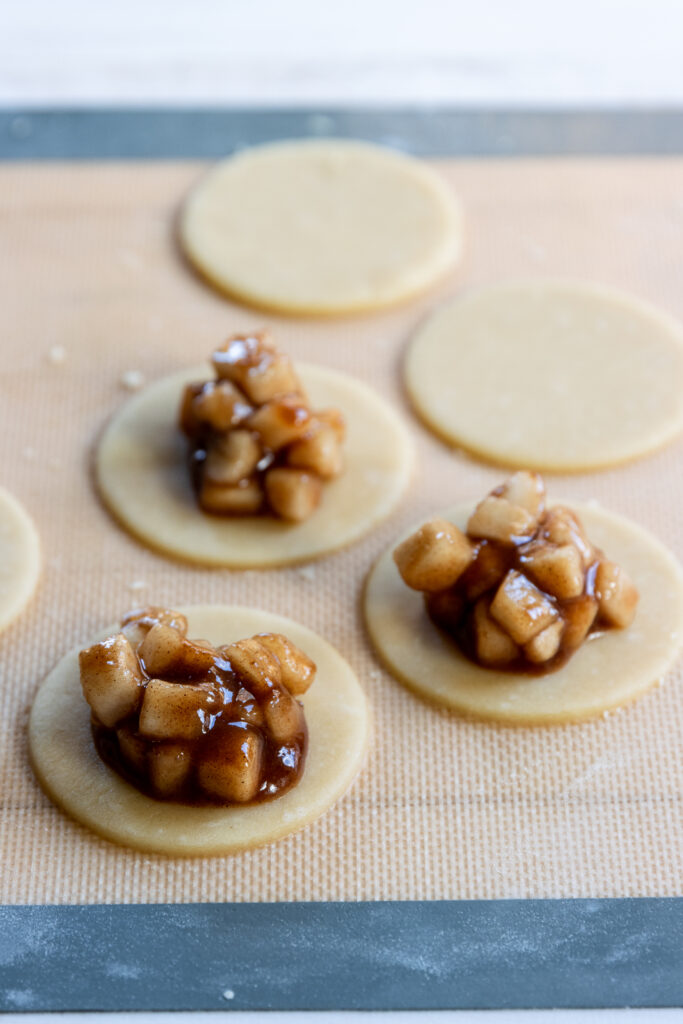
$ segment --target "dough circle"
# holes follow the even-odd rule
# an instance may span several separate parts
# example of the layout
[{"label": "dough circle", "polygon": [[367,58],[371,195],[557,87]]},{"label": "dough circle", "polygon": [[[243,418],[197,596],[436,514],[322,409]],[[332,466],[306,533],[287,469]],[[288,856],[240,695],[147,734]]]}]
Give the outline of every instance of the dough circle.
[{"label": "dough circle", "polygon": [[23,507],[9,492],[0,487],[0,630],[5,629],[21,612],[33,594],[40,574],[40,542],[35,526]]},{"label": "dough circle", "polygon": [[[228,606],[196,606],[183,609],[189,620],[189,636],[201,636],[219,645],[264,631],[283,632],[317,662],[317,676],[309,691],[302,697],[309,731],[309,748],[303,775],[296,786],[274,801],[247,806],[197,807],[153,800],[126,782],[100,759],[92,741],[89,709],[80,690],[77,649],[65,656],[47,677],[36,697],[29,722],[29,747],[34,770],[46,794],[71,817],[110,841],[140,850],[171,855],[223,855],[269,843],[303,828],[330,808],[349,787],[362,765],[370,728],[369,706],[355,674],[338,652],[319,635],[285,617],[254,609]],[[105,636],[116,630],[115,626],[100,635]]]},{"label": "dough circle", "polygon": [[[562,668],[541,677],[518,675],[482,668],[469,661],[446,635],[436,628],[426,614],[421,594],[408,588],[401,579],[392,557],[394,545],[379,558],[366,582],[365,619],[374,647],[393,675],[420,696],[450,708],[467,717],[513,725],[557,725],[583,721],[628,704],[654,686],[672,666],[683,641],[683,573],[673,555],[656,539],[636,524],[592,504],[571,503],[582,519],[589,539],[625,568],[641,592],[636,618],[628,630],[611,630],[583,645]],[[444,516],[464,528],[474,502],[444,512]]]},{"label": "dough circle", "polygon": [[188,196],[180,218],[180,242],[189,260],[213,285],[246,303],[282,312],[309,315],[334,315],[376,309],[404,301],[438,281],[459,258],[462,247],[462,220],[459,204],[437,173],[416,159],[385,148],[357,142],[332,140],[277,143],[249,149],[216,165]]},{"label": "dough circle", "polygon": [[153,384],[129,400],[111,420],[102,437],[96,456],[96,477],[102,498],[119,521],[146,544],[174,557],[197,564],[238,568],[264,568],[293,564],[319,557],[355,541],[389,514],[406,488],[412,468],[412,440],[399,416],[378,395],[361,382],[335,371],[305,364],[297,368],[314,408],[339,407],[346,417],[348,434],[344,447],[345,470],[338,479],[325,484],[320,506],[308,520],[294,525],[266,516],[220,518],[202,513],[197,505],[187,466],[187,443],[176,424],[181,392],[184,384],[211,376],[204,365],[172,375]]},{"label": "dough circle", "polygon": [[418,414],[441,438],[498,464],[552,471],[584,471],[614,465],[648,454],[672,440],[683,427],[683,325],[642,301],[612,290],[564,281],[528,281],[493,286],[470,293],[437,311],[418,332],[409,348],[404,368],[406,389]]}]

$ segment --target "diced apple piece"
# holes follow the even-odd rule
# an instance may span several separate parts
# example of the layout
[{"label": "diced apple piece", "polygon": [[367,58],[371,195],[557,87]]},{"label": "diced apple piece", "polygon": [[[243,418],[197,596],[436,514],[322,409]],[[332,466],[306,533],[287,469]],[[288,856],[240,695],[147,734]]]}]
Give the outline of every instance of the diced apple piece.
[{"label": "diced apple piece", "polygon": [[260,705],[252,693],[241,687],[236,696],[235,704],[233,706],[234,712],[238,715],[239,719],[255,726],[262,727],[265,723],[265,718]]},{"label": "diced apple piece", "polygon": [[273,451],[278,451],[283,447],[303,437],[309,430],[312,418],[309,410],[299,397],[291,396],[269,402],[255,411],[246,422],[247,426],[258,434],[264,447]]},{"label": "diced apple piece", "polygon": [[569,509],[563,506],[557,506],[547,511],[542,523],[541,536],[559,546],[572,544],[579,550],[584,570],[595,560],[595,552],[584,532],[578,516]]},{"label": "diced apple piece", "polygon": [[119,633],[80,652],[79,659],[81,685],[84,696],[95,716],[105,727],[112,728],[134,713],[142,700],[142,674],[134,651],[124,634]]},{"label": "diced apple piece", "polygon": [[168,625],[185,637],[188,627],[187,618],[179,612],[158,606],[149,606],[129,612],[122,620],[122,627],[135,623],[142,625],[148,630],[155,624],[160,623]]},{"label": "diced apple piece", "polygon": [[182,661],[182,654],[184,639],[178,631],[163,623],[157,622],[150,628],[139,647],[138,654],[143,663],[148,674],[154,676],[171,672],[178,675],[178,669]]},{"label": "diced apple piece", "polygon": [[253,479],[242,480],[237,485],[219,485],[203,479],[199,495],[199,504],[204,511],[214,514],[223,515],[250,515],[258,513],[262,508],[264,500],[264,493],[258,482]]},{"label": "diced apple piece", "polygon": [[436,592],[445,590],[453,585],[471,562],[473,553],[470,541],[455,525],[441,518],[434,518],[425,524],[396,548],[393,555],[400,574],[406,584],[414,590]]},{"label": "diced apple piece", "polygon": [[271,651],[264,646],[257,637],[241,640],[221,648],[220,653],[230,664],[241,684],[258,698],[268,696],[272,688],[280,686],[282,682],[281,666],[278,660]]},{"label": "diced apple piece", "polygon": [[188,640],[171,627],[162,623],[157,623],[148,633],[141,644],[138,653],[148,674],[152,676],[167,676],[204,677],[214,665],[215,651],[197,645]]},{"label": "diced apple piece", "polygon": [[180,673],[183,677],[192,679],[205,678],[215,664],[216,652],[214,648],[203,643],[199,644],[184,638],[181,653]]},{"label": "diced apple piece", "polygon": [[245,722],[230,722],[221,729],[220,742],[216,739],[207,752],[203,752],[197,768],[198,781],[203,790],[209,795],[229,803],[245,803],[255,799],[260,787],[264,744],[262,736]]},{"label": "diced apple piece", "polygon": [[506,574],[509,564],[509,557],[505,549],[495,543],[483,540],[474,548],[474,559],[460,579],[460,585],[468,602],[472,603],[483,594],[497,586]]},{"label": "diced apple piece", "polygon": [[526,471],[517,471],[498,489],[493,493],[506,499],[512,504],[524,508],[537,522],[543,511],[545,499],[545,488],[542,478],[539,474]]},{"label": "diced apple piece", "polygon": [[304,729],[303,710],[297,701],[285,689],[277,687],[272,690],[268,699],[263,702],[262,707],[265,718],[265,724],[272,738],[278,743],[285,743],[292,742]]},{"label": "diced apple piece", "polygon": [[167,798],[180,795],[188,779],[192,764],[189,751],[180,744],[172,743],[156,743],[150,746],[148,761],[149,776],[152,787],[160,796]]},{"label": "diced apple piece", "polygon": [[180,428],[185,435],[191,438],[195,438],[201,433],[202,425],[194,409],[194,401],[201,393],[204,387],[204,383],[194,383],[186,385],[182,395],[179,417],[179,424]]},{"label": "diced apple piece", "polygon": [[136,732],[127,726],[117,729],[116,734],[120,753],[125,763],[137,774],[144,774],[146,770],[147,746],[146,742],[138,736]]},{"label": "diced apple piece", "polygon": [[174,629],[179,632],[182,636],[186,636],[188,627],[187,617],[182,614],[173,610],[155,607],[151,609],[157,621]]},{"label": "diced apple piece", "polygon": [[284,354],[277,352],[262,361],[258,371],[250,369],[244,377],[241,386],[251,401],[258,405],[288,394],[299,393],[301,389],[299,381],[290,359]]},{"label": "diced apple piece", "polygon": [[208,447],[202,473],[202,481],[219,485],[234,485],[253,474],[262,455],[262,450],[254,435],[246,429],[236,429],[211,440]]},{"label": "diced apple piece", "polygon": [[341,473],[343,466],[343,457],[334,427],[317,421],[303,438],[292,443],[286,454],[288,464],[294,467],[310,470],[324,479],[332,479]]},{"label": "diced apple piece", "polygon": [[279,517],[294,522],[305,521],[316,509],[322,496],[322,483],[319,477],[305,470],[285,467],[276,467],[267,471],[265,478],[265,489],[268,502],[274,514]]},{"label": "diced apple piece", "polygon": [[192,402],[192,412],[198,421],[209,426],[213,431],[222,432],[228,430],[245,420],[254,410],[237,388],[229,381],[225,380],[207,382]]},{"label": "diced apple piece", "polygon": [[340,410],[333,408],[329,408],[315,413],[315,418],[329,426],[334,430],[339,445],[344,442],[346,435],[346,423],[343,415]]},{"label": "diced apple piece", "polygon": [[550,599],[544,594],[523,574],[515,570],[510,570],[499,587],[490,607],[491,616],[517,644],[524,645],[549,625],[557,616],[557,609]]},{"label": "diced apple piece", "polygon": [[188,626],[186,617],[175,611],[155,606],[151,606],[135,610],[127,614],[122,621],[122,631],[136,651],[151,628],[158,623],[167,625],[179,632],[182,636],[186,635]]},{"label": "diced apple piece", "polygon": [[218,376],[232,381],[242,390],[250,401],[257,405],[261,405],[275,398],[300,391],[300,385],[291,361],[287,356],[276,349],[266,332],[260,332],[250,336],[237,336],[231,339],[220,349],[214,353],[213,364]]},{"label": "diced apple piece", "polygon": [[462,595],[454,587],[442,591],[425,593],[425,601],[428,612],[433,621],[443,629],[450,630],[456,626],[462,617],[465,603]]},{"label": "diced apple piece", "polygon": [[625,628],[630,625],[634,618],[639,597],[638,591],[626,572],[613,562],[605,559],[598,564],[595,580],[595,591],[599,604],[598,614],[601,620],[611,626],[619,628]]},{"label": "diced apple piece", "polygon": [[276,657],[280,666],[282,683],[292,695],[296,696],[305,693],[313,682],[316,672],[315,662],[285,636],[281,634],[264,633],[257,635],[256,639]]},{"label": "diced apple piece", "polygon": [[149,739],[197,739],[210,729],[212,717],[220,711],[222,706],[212,689],[206,685],[194,685],[170,682],[162,679],[151,679],[146,686],[138,726],[140,734]]},{"label": "diced apple piece", "polygon": [[147,625],[144,621],[132,620],[126,623],[124,619],[124,624],[122,627],[122,632],[131,645],[134,651],[138,651],[140,645],[144,640],[147,634],[152,627],[151,623]]},{"label": "diced apple piece", "polygon": [[596,618],[598,610],[598,603],[595,597],[585,594],[563,607],[563,613],[565,620],[565,629],[563,640],[566,647],[573,650],[579,647],[585,640]]},{"label": "diced apple piece", "polygon": [[505,498],[490,495],[482,500],[476,507],[467,524],[467,532],[470,537],[486,539],[507,544],[517,544],[530,540],[536,530],[537,520],[525,509],[512,503]]},{"label": "diced apple piece", "polygon": [[214,656],[217,652],[217,651],[213,644],[209,640],[202,638],[198,639],[193,637],[192,642],[195,646],[211,651]]},{"label": "diced apple piece", "polygon": [[580,551],[572,544],[564,544],[559,546],[543,541],[533,541],[519,549],[519,561],[525,572],[529,574],[541,589],[561,600],[566,600],[577,597],[584,591],[585,577]]},{"label": "diced apple piece", "polygon": [[524,652],[529,661],[540,664],[551,660],[559,652],[564,626],[562,619],[557,619],[539,633],[524,646]]},{"label": "diced apple piece", "polygon": [[240,333],[232,335],[218,348],[213,352],[212,363],[217,376],[221,379],[228,379],[239,384],[240,378],[252,369],[258,369],[261,362],[276,351],[275,345],[269,331],[263,330],[249,333]]},{"label": "diced apple piece", "polygon": [[480,598],[474,608],[472,622],[474,632],[475,648],[477,659],[483,664],[491,666],[501,665],[509,663],[517,658],[520,650],[511,638],[493,619],[489,613],[488,598]]}]

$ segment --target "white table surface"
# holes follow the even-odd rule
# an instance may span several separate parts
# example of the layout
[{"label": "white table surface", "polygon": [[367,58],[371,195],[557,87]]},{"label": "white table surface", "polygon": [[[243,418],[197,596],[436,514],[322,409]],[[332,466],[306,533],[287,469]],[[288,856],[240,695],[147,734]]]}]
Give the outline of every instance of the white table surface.
[{"label": "white table surface", "polygon": [[[683,0],[576,0],[560,5],[541,0],[418,0],[346,0],[338,5],[314,0],[123,0],[97,5],[88,0],[5,0],[0,13],[0,106],[81,106],[165,104],[304,106],[439,103],[491,106],[562,106],[675,105],[683,103]],[[439,1013],[384,1013],[380,1018],[387,1023],[418,1020],[435,1024],[536,1024],[551,1019],[553,1024],[611,1024],[683,1021],[683,1010],[609,1010],[605,1011],[447,1011]],[[365,1024],[378,1016],[365,1013],[237,1014],[7,1014],[5,1024],[118,1024],[127,1016],[136,1024],[210,1024],[218,1017],[234,1024],[251,1024],[265,1017],[267,1024]]]},{"label": "white table surface", "polygon": [[545,0],[347,0],[341,3],[310,0],[120,0],[98,4],[87,0],[4,0],[0,5],[0,105],[32,105],[174,103],[288,105],[454,103],[489,105],[562,105],[676,104],[683,102],[683,3],[679,0],[574,0],[561,4]]}]

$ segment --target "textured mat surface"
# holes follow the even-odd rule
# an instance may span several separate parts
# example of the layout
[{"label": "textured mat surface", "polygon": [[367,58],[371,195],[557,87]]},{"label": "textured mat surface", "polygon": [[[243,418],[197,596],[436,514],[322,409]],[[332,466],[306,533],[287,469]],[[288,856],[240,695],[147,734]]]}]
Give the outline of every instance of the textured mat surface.
[{"label": "textured mat surface", "polygon": [[[0,903],[434,899],[585,896],[676,895],[681,887],[681,737],[683,721],[680,669],[634,707],[586,726],[531,731],[467,723],[419,702],[379,667],[367,643],[360,611],[361,584],[373,559],[404,528],[435,509],[483,494],[504,474],[447,449],[416,422],[401,393],[400,357],[415,326],[437,302],[465,287],[519,275],[571,275],[631,290],[683,318],[680,243],[683,231],[683,159],[551,160],[436,162],[466,204],[470,236],[464,268],[436,293],[391,314],[328,323],[281,320],[232,305],[211,291],[184,266],[173,242],[174,216],[180,199],[204,168],[199,163],[6,165],[0,168],[0,307],[2,311],[0,381],[0,482],[24,502],[40,529],[44,551],[43,583],[26,613],[0,639]],[[263,850],[224,859],[180,861],[138,854],[111,846],[70,822],[43,797],[28,765],[25,725],[35,688],[62,654],[132,606],[145,603],[240,602],[285,612],[328,637],[353,664],[374,706],[375,736],[365,771],[342,803],[305,832]],[[146,550],[120,530],[98,502],[88,473],[93,447],[107,417],[127,398],[119,377],[137,369],[149,380],[201,360],[228,332],[266,322],[293,356],[342,369],[371,383],[413,424],[419,463],[410,493],[390,521],[356,546],[304,569],[257,573],[209,571],[174,564]],[[683,445],[680,441],[650,459],[610,472],[548,480],[558,497],[594,498],[645,525],[683,557]],[[56,345],[64,348],[64,361],[54,361]]]}]

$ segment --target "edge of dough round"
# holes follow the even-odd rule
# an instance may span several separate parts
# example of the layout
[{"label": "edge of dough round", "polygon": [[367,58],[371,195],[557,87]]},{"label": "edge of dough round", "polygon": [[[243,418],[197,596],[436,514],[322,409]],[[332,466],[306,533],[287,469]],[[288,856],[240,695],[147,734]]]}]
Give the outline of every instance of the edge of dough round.
[{"label": "edge of dough round", "polygon": [[[230,641],[262,631],[284,632],[317,662],[317,678],[302,699],[309,731],[309,748],[303,774],[297,785],[277,799],[249,806],[197,807],[155,800],[134,789],[100,759],[92,741],[89,710],[81,692],[78,670],[78,647],[65,656],[48,675],[35,696],[29,723],[29,750],[34,773],[48,797],[71,818],[111,842],[142,851],[177,856],[215,856],[251,849],[290,835],[316,820],[344,795],[362,767],[371,725],[369,704],[353,670],[337,650],[315,632],[283,616],[240,606],[213,605],[181,608],[188,617],[190,635],[206,637],[215,643]],[[108,635],[105,630],[92,640]]]},{"label": "edge of dough round", "polygon": [[[641,598],[634,623],[626,630],[612,630],[586,643],[557,671],[536,677],[485,669],[468,660],[451,640],[432,623],[425,612],[422,595],[409,589],[401,579],[392,558],[393,548],[413,530],[406,531],[373,565],[366,580],[363,600],[365,623],[375,652],[391,674],[418,696],[467,718],[510,726],[542,726],[576,724],[627,706],[658,684],[675,662],[683,644],[683,571],[672,553],[650,533],[630,520],[593,503],[563,502],[580,513],[590,539],[626,568],[640,591]],[[463,527],[476,500],[436,513]],[[621,673],[620,680],[603,683],[607,673]],[[636,656],[647,651],[636,672]]]},{"label": "edge of dough round", "polygon": [[[369,313],[401,305],[423,294],[440,282],[462,259],[465,234],[462,204],[438,173],[418,158],[404,152],[362,141],[341,139],[284,140],[248,148],[218,162],[191,188],[182,205],[177,223],[177,237],[181,250],[194,269],[218,292],[248,306],[280,315],[323,318]],[[443,237],[439,246],[420,267],[413,266],[410,281],[387,290],[386,294],[370,299],[333,302],[282,300],[259,290],[231,282],[216,269],[197,243],[192,223],[196,207],[204,197],[204,193],[228,167],[284,152],[327,151],[340,149],[366,155],[373,160],[385,160],[389,165],[409,171],[417,181],[430,190],[443,218],[445,225]]]},{"label": "edge of dough round", "polygon": [[623,452],[602,457],[593,455],[590,460],[569,457],[546,459],[537,456],[525,449],[507,454],[490,445],[478,443],[471,438],[457,436],[444,425],[417,388],[411,366],[419,361],[418,345],[425,330],[442,316],[447,316],[451,309],[486,294],[522,288],[550,289],[554,287],[584,293],[631,308],[637,313],[660,325],[663,331],[674,336],[683,350],[683,324],[670,314],[644,299],[625,291],[568,277],[551,277],[547,278],[522,278],[474,287],[447,301],[428,314],[411,339],[404,357],[402,378],[409,402],[417,417],[429,431],[450,447],[458,449],[489,465],[517,469],[521,465],[540,472],[576,474],[621,466],[658,452],[677,439],[683,430],[683,401],[679,403],[678,412],[647,439]]},{"label": "edge of dough round", "polygon": [[3,576],[0,588],[0,631],[11,625],[24,609],[34,593],[40,576],[41,560],[41,552],[39,535],[32,519],[18,500],[6,489],[0,487],[0,545],[7,543],[10,555],[3,557]]},{"label": "edge of dough round", "polygon": [[413,440],[398,413],[367,385],[342,373],[306,363],[297,368],[315,407],[339,406],[347,419],[346,468],[340,477],[325,484],[321,504],[309,519],[299,524],[288,524],[268,516],[224,518],[203,514],[197,506],[186,463],[186,443],[175,423],[182,385],[207,375],[203,365],[162,378],[125,402],[108,422],[96,448],[95,477],[99,494],[117,521],[130,533],[150,548],[185,562],[219,568],[251,569],[293,565],[319,558],[351,544],[379,524],[393,511],[407,486],[413,467]]}]

